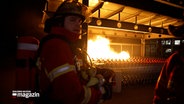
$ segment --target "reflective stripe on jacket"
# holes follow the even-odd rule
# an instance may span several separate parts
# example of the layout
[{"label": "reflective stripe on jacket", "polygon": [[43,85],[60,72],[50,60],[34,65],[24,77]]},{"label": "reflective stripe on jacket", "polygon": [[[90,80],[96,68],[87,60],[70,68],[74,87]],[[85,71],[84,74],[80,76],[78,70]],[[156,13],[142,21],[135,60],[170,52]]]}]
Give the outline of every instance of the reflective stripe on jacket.
[{"label": "reflective stripe on jacket", "polygon": [[75,70],[75,66],[73,65],[66,64],[62,65],[54,69],[50,72],[48,74],[48,72],[46,69],[45,72],[47,76],[50,80],[52,83],[53,80],[61,75],[66,73],[70,71],[74,71]]},{"label": "reflective stripe on jacket", "polygon": [[[54,38],[55,39],[48,40],[43,46],[40,54],[40,58],[41,68],[42,72],[40,80],[41,90],[43,92],[47,91],[49,86],[51,86],[50,92],[48,93],[47,94],[48,99],[51,99],[51,101],[55,101],[60,102],[66,104],[95,104],[99,101],[101,97],[101,93],[100,90],[94,87],[87,87],[81,83],[75,67],[74,56],[71,49],[69,44],[65,41],[60,39]],[[70,32],[66,31],[67,30],[62,31],[60,31],[64,29],[59,30],[53,34],[60,33],[60,35],[67,35],[67,36],[66,38],[74,42],[75,39],[69,39],[73,36]]]}]

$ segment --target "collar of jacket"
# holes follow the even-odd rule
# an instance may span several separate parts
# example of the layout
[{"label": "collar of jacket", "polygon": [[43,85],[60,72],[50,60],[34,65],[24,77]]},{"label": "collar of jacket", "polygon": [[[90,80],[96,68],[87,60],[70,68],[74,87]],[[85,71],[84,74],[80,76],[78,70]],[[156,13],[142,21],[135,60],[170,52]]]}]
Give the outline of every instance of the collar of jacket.
[{"label": "collar of jacket", "polygon": [[79,35],[81,34],[77,34],[69,31],[62,27],[52,27],[50,34],[62,35],[62,36],[66,37],[69,41],[74,42],[75,42],[79,39]]}]

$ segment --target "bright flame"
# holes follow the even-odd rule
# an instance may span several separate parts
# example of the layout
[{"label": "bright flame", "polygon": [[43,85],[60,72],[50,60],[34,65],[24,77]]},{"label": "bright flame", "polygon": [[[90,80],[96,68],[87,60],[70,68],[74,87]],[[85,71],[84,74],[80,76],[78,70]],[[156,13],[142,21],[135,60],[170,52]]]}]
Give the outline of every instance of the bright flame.
[{"label": "bright flame", "polygon": [[129,58],[130,58],[130,57],[129,53],[128,53],[124,51],[123,51],[119,53],[113,52],[115,51],[111,49],[110,46],[110,41],[107,39],[103,37],[99,36],[98,37],[97,35],[96,40],[88,40],[88,52],[89,56],[95,60],[98,59],[112,59],[125,60]]}]

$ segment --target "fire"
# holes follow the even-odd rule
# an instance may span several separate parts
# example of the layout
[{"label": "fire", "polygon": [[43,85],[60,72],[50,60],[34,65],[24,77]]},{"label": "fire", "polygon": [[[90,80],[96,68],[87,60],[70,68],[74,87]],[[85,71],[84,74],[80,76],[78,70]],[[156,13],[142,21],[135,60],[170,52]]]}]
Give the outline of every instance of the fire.
[{"label": "fire", "polygon": [[101,36],[97,36],[95,40],[88,40],[88,48],[87,50],[90,57],[95,60],[100,59],[111,59],[126,60],[130,58],[130,56],[128,52],[123,51],[119,53],[115,52],[114,50],[110,48],[110,43],[109,39],[105,38]]}]

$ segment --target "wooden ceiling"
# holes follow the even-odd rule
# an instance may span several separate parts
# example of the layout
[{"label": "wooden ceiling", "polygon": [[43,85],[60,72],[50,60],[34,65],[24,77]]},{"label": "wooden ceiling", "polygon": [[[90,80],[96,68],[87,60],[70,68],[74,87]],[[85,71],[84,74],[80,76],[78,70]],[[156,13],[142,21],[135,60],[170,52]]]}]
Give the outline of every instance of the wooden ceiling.
[{"label": "wooden ceiling", "polygon": [[[184,23],[182,20],[182,13],[184,9],[183,5],[179,8],[164,4],[156,1],[150,0],[120,0],[111,0],[110,2],[108,1],[101,1],[101,5],[103,2],[103,5],[91,15],[92,17],[101,18],[119,21],[133,23],[142,24],[140,25],[145,25],[149,26],[150,25],[154,27],[162,27],[166,29],[167,29],[168,25],[180,25],[183,23]],[[96,0],[89,0],[89,5],[90,9],[93,9],[100,5],[100,2],[96,3],[93,2]],[[100,10],[100,14],[99,12]]]}]

